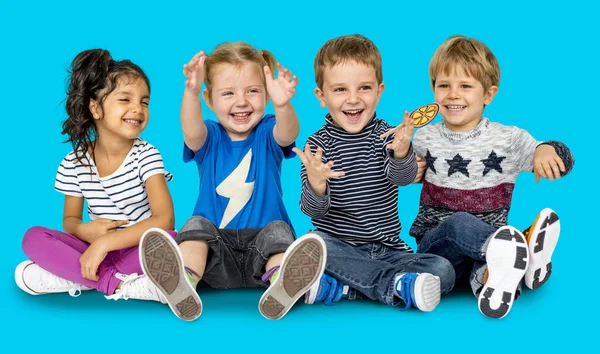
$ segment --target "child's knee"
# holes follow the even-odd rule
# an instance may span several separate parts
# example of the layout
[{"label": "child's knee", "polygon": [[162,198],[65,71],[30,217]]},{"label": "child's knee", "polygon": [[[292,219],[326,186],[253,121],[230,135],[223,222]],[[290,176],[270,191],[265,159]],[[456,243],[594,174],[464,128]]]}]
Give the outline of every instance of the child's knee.
[{"label": "child's knee", "polygon": [[466,222],[468,222],[474,218],[476,218],[475,216],[467,212],[457,212],[446,219],[446,223],[450,223],[453,225],[458,226],[462,225]]},{"label": "child's knee", "polygon": [[199,216],[193,216],[188,219],[179,231],[179,235],[189,232],[195,233],[196,232],[200,232],[207,233],[213,235],[218,235],[218,230],[214,224],[206,218]]},{"label": "child's knee", "polygon": [[27,250],[35,244],[36,240],[39,240],[40,236],[41,237],[48,234],[46,232],[47,228],[39,226],[35,226],[33,227],[32,227],[26,231],[22,241],[22,247],[23,251],[27,254]]},{"label": "child's knee", "polygon": [[456,212],[445,220],[444,223],[446,227],[452,230],[449,234],[453,236],[460,236],[462,230],[463,232],[466,225],[471,225],[480,221],[477,217],[469,213],[465,212]]},{"label": "child's knee", "polygon": [[290,226],[285,222],[280,220],[276,220],[271,222],[265,226],[261,233],[268,237],[276,239],[288,240],[292,242],[294,241],[294,235],[292,230]]}]

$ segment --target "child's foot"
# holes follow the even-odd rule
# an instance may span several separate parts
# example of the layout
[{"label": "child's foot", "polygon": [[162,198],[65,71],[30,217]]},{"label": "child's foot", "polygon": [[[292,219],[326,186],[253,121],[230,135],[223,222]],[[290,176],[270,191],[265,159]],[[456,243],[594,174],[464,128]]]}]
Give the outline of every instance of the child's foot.
[{"label": "child's foot", "polygon": [[512,306],[517,288],[524,276],[529,262],[529,258],[526,241],[520,231],[510,226],[505,226],[498,229],[491,237],[487,249],[486,258],[488,269],[488,278],[479,296],[478,302],[480,311],[486,316],[494,318],[502,318],[507,315]]},{"label": "child's foot", "polygon": [[558,241],[560,230],[560,221],[557,215],[553,210],[547,208],[542,210],[532,225],[523,232],[529,246],[529,252],[530,260],[525,277],[525,285],[531,289],[535,289],[540,287],[549,279],[552,269],[551,257]]},{"label": "child's foot", "polygon": [[202,305],[200,298],[195,290],[189,282],[184,268],[182,255],[177,245],[170,235],[163,230],[158,228],[151,228],[144,233],[140,241],[139,253],[140,262],[143,270],[150,280],[164,296],[169,306],[175,315],[184,320],[189,321],[195,320],[201,315]]},{"label": "child's foot", "polygon": [[29,260],[21,262],[16,268],[15,273],[15,280],[18,286],[24,291],[32,295],[39,295],[51,293],[57,293],[68,292],[71,296],[75,297],[80,295],[81,291],[91,290],[92,289],[59,277],[45,270],[35,263]]},{"label": "child's foot", "polygon": [[343,284],[336,279],[324,273],[318,282],[315,282],[313,286],[309,289],[305,295],[305,304],[313,304],[323,302],[327,305],[332,305],[344,298],[348,297],[349,287]]},{"label": "child's foot", "polygon": [[396,295],[400,297],[406,304],[405,310],[412,306],[422,311],[427,312],[432,311],[440,303],[441,295],[440,280],[438,276],[435,276],[429,273],[405,273],[398,276],[395,282]]},{"label": "child's foot", "polygon": [[314,284],[322,277],[326,261],[326,247],[324,242],[318,235],[312,234],[308,234],[297,239],[289,246],[284,255],[280,268],[279,276],[274,280],[262,296],[259,303],[259,311],[265,318],[275,320],[283,317],[300,297],[306,293],[310,288]]},{"label": "child's foot", "polygon": [[145,275],[139,275],[135,273],[128,275],[117,273],[115,276],[123,282],[113,295],[105,296],[108,300],[117,300],[122,299],[126,300],[131,299],[156,301],[165,304],[167,303],[166,299],[158,289],[156,285],[150,281],[149,277]]}]

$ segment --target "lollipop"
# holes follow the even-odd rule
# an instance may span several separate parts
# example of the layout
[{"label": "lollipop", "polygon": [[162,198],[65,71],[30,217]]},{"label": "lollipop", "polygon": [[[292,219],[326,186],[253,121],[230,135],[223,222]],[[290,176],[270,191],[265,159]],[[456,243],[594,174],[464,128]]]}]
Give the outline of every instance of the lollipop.
[{"label": "lollipop", "polygon": [[[431,103],[418,108],[411,113],[410,119],[413,119],[414,127],[419,128],[424,126],[430,123],[435,118],[439,111],[439,105],[436,103]],[[384,138],[394,133],[404,125],[400,124],[399,126],[392,129],[381,135],[380,138]]]}]

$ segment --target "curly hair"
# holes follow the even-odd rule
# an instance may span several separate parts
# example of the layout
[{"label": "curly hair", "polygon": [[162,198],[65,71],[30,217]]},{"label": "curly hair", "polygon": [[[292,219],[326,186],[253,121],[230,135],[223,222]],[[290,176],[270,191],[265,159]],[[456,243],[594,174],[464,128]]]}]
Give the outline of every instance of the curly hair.
[{"label": "curly hair", "polygon": [[97,136],[95,122],[89,107],[90,100],[96,100],[102,110],[103,99],[115,89],[122,78],[140,78],[145,81],[150,92],[150,83],[148,78],[140,67],[128,60],[117,61],[113,60],[109,52],[103,49],[94,49],[81,52],[72,61],[67,80],[68,86],[66,104],[67,119],[62,123],[62,133],[68,136],[67,142],[72,144],[77,160],[82,163],[86,153],[91,150],[92,157]]}]

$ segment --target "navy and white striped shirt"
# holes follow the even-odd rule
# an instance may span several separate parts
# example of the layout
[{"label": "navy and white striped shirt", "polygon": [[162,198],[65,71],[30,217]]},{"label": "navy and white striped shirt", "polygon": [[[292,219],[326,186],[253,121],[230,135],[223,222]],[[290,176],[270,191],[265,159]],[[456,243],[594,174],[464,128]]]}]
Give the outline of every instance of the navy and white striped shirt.
[{"label": "navy and white striped shirt", "polygon": [[377,242],[396,249],[410,250],[409,246],[399,238],[401,227],[398,215],[398,186],[412,183],[417,173],[416,155],[411,148],[406,158],[398,160],[393,158],[385,146],[393,141],[394,134],[382,140],[379,136],[393,127],[375,116],[360,133],[350,134],[335,124],[328,114],[325,126],[307,139],[314,154],[319,146],[323,151],[322,162],[334,161],[333,170],[344,171],[345,176],[328,181],[327,195],[323,196],[316,194],[308,182],[305,166],[301,168],[302,192],[300,204],[301,210],[311,218],[313,224],[317,229],[354,245]]},{"label": "navy and white striped shirt", "polygon": [[167,181],[172,180],[172,175],[165,170],[162,158],[158,150],[143,139],[137,137],[130,151],[118,169],[109,176],[99,177],[98,171],[90,155],[86,153],[82,164],[77,160],[74,151],[68,154],[61,163],[57,172],[54,189],[66,195],[85,198],[88,206],[87,210],[91,220],[103,218],[114,220],[129,220],[129,226],[152,216],[145,184],[146,180],[156,174],[162,173]]}]

